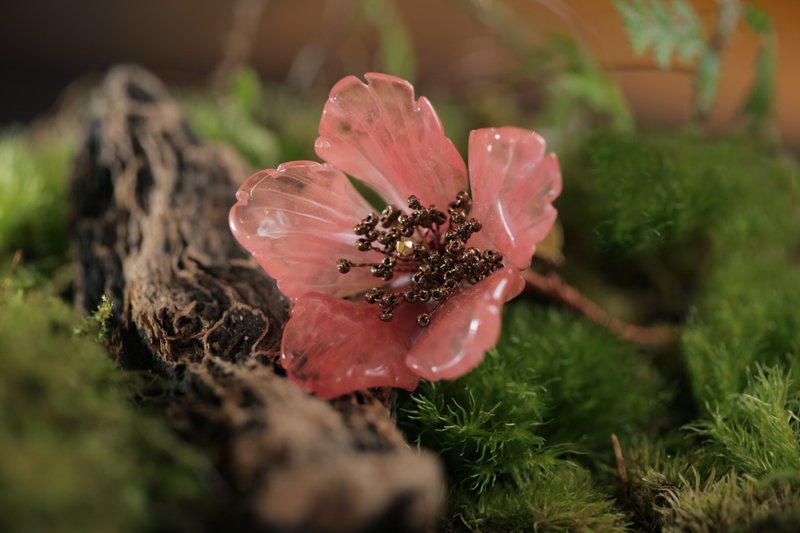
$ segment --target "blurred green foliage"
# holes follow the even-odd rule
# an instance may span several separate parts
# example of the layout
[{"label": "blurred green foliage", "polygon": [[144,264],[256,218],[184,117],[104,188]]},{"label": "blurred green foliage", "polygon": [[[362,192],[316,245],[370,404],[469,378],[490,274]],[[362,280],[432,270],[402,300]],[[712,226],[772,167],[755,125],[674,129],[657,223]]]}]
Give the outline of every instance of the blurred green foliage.
[{"label": "blurred green foliage", "polygon": [[515,59],[517,67],[503,82],[467,100],[467,106],[474,106],[477,99],[476,119],[479,126],[496,126],[502,124],[513,124],[535,130],[545,135],[551,148],[558,150],[570,149],[579,143],[588,131],[597,128],[619,132],[632,131],[633,120],[619,88],[586,49],[569,36],[551,35],[543,39],[537,29],[529,26],[503,1],[482,2],[473,0],[456,0],[455,3],[473,15],[475,19],[497,35]]},{"label": "blurred green foliage", "polygon": [[625,29],[630,34],[631,46],[635,54],[642,55],[652,48],[655,61],[659,68],[666,69],[671,65],[673,55],[677,55],[679,61],[690,62],[700,57],[704,52],[706,44],[702,22],[692,6],[687,0],[674,0],[670,3],[659,0],[615,0],[614,5],[622,16]]},{"label": "blurred green foliage", "polygon": [[656,65],[663,70],[678,67],[672,58],[676,56],[680,63],[694,65],[695,83],[694,112],[696,118],[705,119],[713,107],[718,89],[724,48],[741,19],[759,36],[761,47],[756,61],[754,82],[740,110],[757,130],[772,118],[777,47],[770,19],[764,10],[740,0],[718,0],[713,30],[707,33],[694,6],[686,0],[614,0],[614,4],[622,19],[634,53],[641,56],[651,49]]},{"label": "blurred green foliage", "polygon": [[695,394],[702,405],[742,391],[758,365],[778,365],[790,371],[793,381],[798,382],[797,362],[800,352],[800,272],[797,262],[797,252],[800,241],[797,230],[800,225],[800,204],[798,198],[800,179],[797,166],[767,155],[743,144],[733,145],[721,153],[727,162],[725,177],[729,191],[722,215],[710,229],[715,262],[701,281],[701,288],[684,332],[683,347]]},{"label": "blurred green foliage", "polygon": [[280,161],[280,142],[277,135],[261,123],[258,114],[264,106],[264,93],[258,74],[249,69],[239,69],[225,84],[219,91],[210,94],[202,93],[186,94],[180,99],[193,126],[204,138],[230,145],[248,162],[256,168],[275,167]]},{"label": "blurred green foliage", "polygon": [[51,294],[52,287],[22,265],[0,278],[0,455],[0,530],[8,532],[56,531],[63,532],[143,531],[156,528],[189,530],[198,526],[202,515],[198,501],[208,494],[209,465],[204,457],[179,440],[156,414],[148,414],[132,403],[138,376],[122,374],[114,368],[103,347],[90,337],[99,335],[102,315],[91,321],[98,325],[78,337],[73,332],[79,321],[68,304]]},{"label": "blurred green foliage", "polygon": [[692,236],[707,229],[712,221],[720,215],[721,206],[725,205],[728,187],[726,181],[728,153],[724,147],[710,148],[702,138],[674,136],[610,135],[604,133],[592,137],[581,147],[566,174],[565,196],[574,198],[575,212],[568,205],[562,217],[563,222],[579,231],[591,231],[594,249],[609,255],[632,255],[656,252],[685,244]]},{"label": "blurred green foliage", "polygon": [[761,43],[756,61],[755,74],[755,79],[741,109],[743,115],[749,118],[751,127],[757,131],[760,128],[772,118],[774,113],[774,97],[773,93],[777,74],[777,39],[769,16],[762,10],[749,4],[745,9],[743,16],[743,20],[758,36]]},{"label": "blurred green foliage", "polygon": [[377,32],[379,44],[375,67],[378,71],[387,72],[413,82],[416,74],[416,56],[413,41],[407,27],[397,9],[393,0],[359,0],[359,7],[365,19]]},{"label": "blurred green foliage", "polygon": [[[717,90],[721,60],[721,43],[726,40],[730,30],[726,23],[724,35],[720,34],[707,38],[700,18],[691,3],[686,0],[673,0],[670,4],[665,0],[615,0],[614,4],[622,17],[625,28],[629,35],[632,48],[637,55],[643,55],[648,49],[652,49],[656,65],[663,70],[671,67],[674,54],[683,63],[697,62],[694,106],[696,115],[703,118],[711,109]],[[721,0],[720,5],[720,14],[725,8],[725,4],[738,3],[739,0]]]},{"label": "blurred green foliage", "polygon": [[75,148],[74,138],[68,136],[54,135],[33,139],[21,133],[0,134],[0,258],[20,250],[24,257],[31,260],[63,259],[67,249],[67,216],[68,210],[66,176]]}]

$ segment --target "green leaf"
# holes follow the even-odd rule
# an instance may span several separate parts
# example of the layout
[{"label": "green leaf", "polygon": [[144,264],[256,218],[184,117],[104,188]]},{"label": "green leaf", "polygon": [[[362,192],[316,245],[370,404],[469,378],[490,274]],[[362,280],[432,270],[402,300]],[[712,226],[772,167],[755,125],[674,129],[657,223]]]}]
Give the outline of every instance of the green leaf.
[{"label": "green leaf", "polygon": [[687,0],[674,0],[669,4],[661,0],[615,0],[614,5],[622,17],[624,26],[629,36],[632,48],[636,55],[643,55],[648,49],[652,49],[656,64],[662,69],[670,68],[673,55],[677,55],[681,61],[690,62],[701,56],[708,48],[702,24],[695,10]]},{"label": "green leaf", "polygon": [[752,6],[748,6],[745,11],[743,17],[746,24],[759,36],[761,43],[760,49],[756,60],[755,79],[742,105],[741,112],[752,120],[753,126],[757,127],[769,119],[774,111],[774,88],[777,65],[777,42],[769,16],[764,11]]},{"label": "green leaf", "polygon": [[248,113],[253,113],[257,108],[261,100],[262,94],[262,88],[260,79],[256,71],[250,68],[241,68],[232,75],[230,94],[232,101],[244,111]]},{"label": "green leaf", "polygon": [[699,63],[696,78],[696,86],[695,109],[699,116],[705,116],[710,111],[715,99],[718,87],[720,71],[720,58],[717,53],[709,49],[704,52]]},{"label": "green leaf", "polygon": [[764,35],[772,33],[773,29],[769,15],[764,11],[754,6],[751,5],[746,7],[743,14],[743,19],[753,30],[759,34]]},{"label": "green leaf", "polygon": [[[616,132],[632,131],[633,121],[629,108],[618,87],[608,75],[587,52],[574,40],[560,36],[553,36],[531,58],[532,63],[557,63],[560,70],[548,84],[545,104],[537,119],[535,127],[540,129],[542,124],[554,125],[560,138],[575,139],[580,132],[581,127],[589,129],[596,127],[605,126]],[[558,139],[551,136],[547,139],[553,145],[557,144]]]}]

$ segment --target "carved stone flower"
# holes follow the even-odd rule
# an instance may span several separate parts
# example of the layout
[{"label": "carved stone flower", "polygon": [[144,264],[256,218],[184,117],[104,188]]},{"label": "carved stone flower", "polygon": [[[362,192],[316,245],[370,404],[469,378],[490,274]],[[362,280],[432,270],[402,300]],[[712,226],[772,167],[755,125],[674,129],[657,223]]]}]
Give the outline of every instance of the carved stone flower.
[{"label": "carved stone flower", "polygon": [[[545,154],[545,141],[534,132],[512,127],[473,130],[469,142],[469,172],[455,147],[445,135],[440,120],[427,98],[415,99],[410,82],[384,74],[366,74],[367,83],[349,76],[335,85],[323,110],[315,152],[326,162],[295,161],[253,174],[240,188],[230,215],[230,226],[237,240],[252,254],[294,305],[283,335],[281,361],[289,378],[322,398],[331,398],[363,388],[389,386],[413,390],[421,379],[454,379],[473,369],[496,343],[501,329],[501,306],[520,292],[524,285],[520,272],[529,267],[537,243],[548,233],[557,215],[552,203],[561,191],[561,174],[555,154]],[[367,185],[389,204],[379,215],[357,191],[346,174]]]}]

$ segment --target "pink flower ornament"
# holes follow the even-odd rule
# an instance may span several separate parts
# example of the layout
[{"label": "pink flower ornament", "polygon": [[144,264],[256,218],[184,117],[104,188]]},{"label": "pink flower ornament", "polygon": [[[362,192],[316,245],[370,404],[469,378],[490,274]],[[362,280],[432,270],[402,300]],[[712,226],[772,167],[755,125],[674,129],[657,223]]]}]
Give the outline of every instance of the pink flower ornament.
[{"label": "pink flower ornament", "polygon": [[[524,285],[520,272],[529,267],[537,243],[546,236],[558,214],[551,204],[561,191],[560,167],[554,154],[545,154],[545,141],[534,132],[512,127],[479,129],[471,132],[468,151],[469,173],[429,101],[423,97],[416,99],[410,82],[384,74],[366,74],[366,84],[352,75],[335,84],[324,107],[315,148],[325,162],[295,161],[255,173],[239,188],[229,219],[233,235],[252,254],[294,306],[283,333],[281,361],[290,379],[322,398],[331,398],[364,388],[389,386],[413,390],[420,380],[456,379],[478,365],[500,334],[502,304],[520,293]],[[346,173],[370,187],[389,204],[379,215],[355,189]]]}]

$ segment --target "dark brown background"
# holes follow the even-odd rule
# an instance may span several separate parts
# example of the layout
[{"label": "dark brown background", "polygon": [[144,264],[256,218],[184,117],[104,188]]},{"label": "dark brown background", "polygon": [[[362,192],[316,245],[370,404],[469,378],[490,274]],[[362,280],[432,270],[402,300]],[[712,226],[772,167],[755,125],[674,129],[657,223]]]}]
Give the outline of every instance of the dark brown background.
[{"label": "dark brown background", "polygon": [[[0,88],[0,123],[27,120],[51,107],[57,95],[69,81],[88,72],[99,72],[117,62],[139,62],[173,83],[204,81],[221,58],[225,34],[230,28],[234,2],[214,0],[85,0],[80,2],[29,0],[7,1],[0,11],[0,62],[4,76]],[[678,124],[689,116],[691,97],[691,78],[685,74],[660,72],[651,68],[648,58],[634,58],[611,0],[508,0],[508,4],[535,33],[570,32],[592,49],[602,64],[618,80],[638,119],[646,124]],[[418,59],[418,86],[461,83],[502,73],[513,64],[495,37],[452,0],[395,0],[413,36]],[[326,29],[325,0],[270,0],[261,18],[252,62],[266,80],[282,81],[298,51]],[[800,146],[800,3],[794,0],[761,0],[752,2],[770,12],[777,31],[779,47],[779,75],[776,98],[780,131],[791,145]],[[735,113],[752,80],[758,41],[749,29],[740,26],[726,51],[720,95],[713,111],[712,126],[724,129],[735,126]],[[368,49],[355,47],[346,38],[338,48],[329,51],[327,72],[332,81],[359,64],[359,57],[346,57],[361,53],[364,65],[369,65]],[[693,0],[707,23],[712,23],[716,0]],[[344,33],[363,30],[344,27]]]}]

